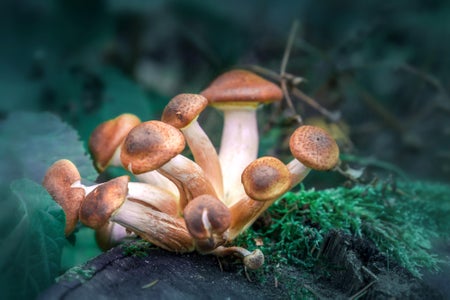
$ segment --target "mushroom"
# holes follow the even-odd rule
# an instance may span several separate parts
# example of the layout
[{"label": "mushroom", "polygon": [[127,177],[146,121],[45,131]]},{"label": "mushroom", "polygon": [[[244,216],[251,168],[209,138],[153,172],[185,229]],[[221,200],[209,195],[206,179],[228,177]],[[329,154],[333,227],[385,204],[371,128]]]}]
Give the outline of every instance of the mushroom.
[{"label": "mushroom", "polygon": [[290,189],[291,185],[291,175],[286,165],[278,159],[274,157],[267,156],[259,158],[254,161],[246,168],[242,174],[242,182],[247,195],[242,197],[241,199],[229,207],[232,216],[229,231],[229,239],[231,240],[244,231],[278,198]]},{"label": "mushroom", "polygon": [[194,243],[186,228],[183,219],[177,216],[166,213],[162,211],[161,206],[155,204],[155,198],[149,199],[152,205],[147,205],[147,201],[137,198],[129,188],[128,176],[121,176],[99,185],[87,194],[85,199],[80,208],[79,214],[81,222],[87,226],[98,230],[112,222],[118,223],[136,234],[162,248],[170,251],[185,252],[194,250]]},{"label": "mushroom", "polygon": [[[120,115],[113,119],[104,122],[95,128],[90,137],[88,145],[90,151],[93,157],[95,166],[98,171],[102,172],[109,166],[122,166],[120,156],[121,146],[130,130],[142,122],[141,120],[133,114],[126,113]],[[144,182],[157,186],[163,187],[172,193],[177,194],[178,190],[172,182],[157,172],[148,172],[144,175],[135,176],[138,180]]]},{"label": "mushroom", "polygon": [[68,236],[74,231],[79,218],[78,217],[78,211],[85,197],[85,193],[84,189],[78,188],[72,188],[71,185],[76,182],[80,181],[81,178],[77,168],[72,162],[66,159],[61,159],[50,166],[46,173],[43,181],[43,185],[55,201],[61,206],[65,213],[66,218],[65,229],[65,235]]},{"label": "mushroom", "polygon": [[185,141],[182,133],[174,127],[161,121],[148,121],[140,124],[130,131],[122,146],[121,155],[122,164],[133,174],[140,174],[152,171],[157,170],[177,184],[180,190],[179,208],[182,210],[188,201],[202,194],[207,194],[216,196],[216,192],[200,167],[195,163],[181,154],[185,146]]},{"label": "mushroom", "polygon": [[227,239],[227,234],[226,232],[230,224],[231,215],[228,209],[220,200],[213,196],[209,195],[201,195],[190,201],[184,209],[183,213],[187,228],[194,239],[196,244],[196,249],[201,253],[209,253],[219,246],[225,243]]},{"label": "mushroom", "polygon": [[184,93],[176,96],[166,105],[161,118],[162,121],[175,127],[181,130],[196,162],[203,170],[205,174],[210,180],[219,198],[223,198],[223,183],[221,167],[216,150],[210,139],[201,127],[197,121],[199,115],[208,106],[208,100],[200,94],[190,94]]},{"label": "mushroom", "polygon": [[130,130],[141,123],[140,119],[132,114],[126,113],[120,115],[113,119],[104,122],[95,128],[90,137],[88,144],[89,149],[93,157],[96,169],[100,172],[104,171],[109,165],[116,166],[121,166],[120,155],[120,147],[123,141]]},{"label": "mushroom", "polygon": [[276,85],[251,72],[237,69],[227,72],[215,79],[201,94],[206,97],[211,105],[224,113],[224,123],[219,154],[219,158],[222,166],[228,166],[223,168],[224,194],[224,200],[226,204],[231,204],[240,199],[245,193],[240,182],[240,177],[242,172],[247,165],[257,158],[259,139],[257,124],[256,111],[257,107],[262,103],[267,103],[282,100],[282,90]]},{"label": "mushroom", "polygon": [[289,144],[291,152],[295,159],[289,162],[287,166],[291,175],[291,188],[299,183],[304,179],[311,169],[322,171],[333,169],[339,162],[339,148],[333,137],[326,131],[320,127],[308,125],[304,125],[297,128],[291,136]]}]

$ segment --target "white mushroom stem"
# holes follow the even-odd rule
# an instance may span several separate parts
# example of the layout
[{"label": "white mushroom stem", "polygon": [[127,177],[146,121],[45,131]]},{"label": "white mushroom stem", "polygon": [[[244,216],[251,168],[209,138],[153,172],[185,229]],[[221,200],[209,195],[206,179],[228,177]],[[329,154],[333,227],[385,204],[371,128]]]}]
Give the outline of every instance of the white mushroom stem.
[{"label": "white mushroom stem", "polygon": [[240,107],[236,106],[235,108],[223,109],[224,115],[224,124],[219,154],[219,157],[222,167],[224,187],[224,203],[230,205],[239,200],[245,193],[241,180],[241,175],[243,171],[251,162],[257,158],[258,153],[259,135],[257,126],[256,109],[248,107]]},{"label": "white mushroom stem", "polygon": [[287,165],[289,171],[291,176],[291,184],[290,189],[297,185],[298,184],[303,181],[304,178],[308,175],[311,170],[311,169],[302,164],[301,162],[296,159],[292,159]]},{"label": "white mushroom stem", "polygon": [[[151,171],[141,174],[136,174],[134,175],[138,181],[146,183],[163,188],[172,193],[178,198],[179,197],[179,193],[178,189],[174,183],[156,171]],[[121,154],[121,147],[118,147],[114,153],[108,165],[118,167],[123,167],[120,156]]]},{"label": "white mushroom stem", "polygon": [[205,174],[210,181],[216,192],[219,199],[223,199],[223,182],[221,165],[215,148],[210,139],[199,124],[197,120],[193,120],[187,127],[180,128],[191,151],[195,161],[203,170]]},{"label": "white mushroom stem", "polygon": [[110,166],[114,166],[118,167],[122,166],[121,159],[120,160],[121,147],[119,146],[115,151],[108,165]]},{"label": "white mushroom stem", "polygon": [[[170,215],[178,215],[178,198],[173,194],[164,189],[146,183],[136,182],[128,182],[128,189],[127,200],[132,200],[136,202],[139,202],[146,206],[150,207],[156,210],[166,213]],[[89,186],[83,185],[79,180],[70,186],[73,188],[82,188],[85,190],[86,196],[92,192],[96,188],[102,184],[102,183]]]},{"label": "white mushroom stem", "polygon": [[137,180],[141,182],[147,183],[154,186],[157,186],[166,190],[171,193],[178,199],[180,198],[180,193],[177,187],[171,180],[160,173],[158,171],[154,170],[155,171],[151,171],[140,174],[136,174],[134,175]]},{"label": "white mushroom stem", "polygon": [[261,250],[257,249],[251,252],[244,248],[235,246],[231,247],[218,246],[212,253],[218,256],[223,256],[234,255],[242,259],[244,264],[247,268],[255,270],[262,266],[264,262],[264,256]]},{"label": "white mushroom stem", "polygon": [[182,218],[171,216],[165,213],[157,211],[134,201],[125,201],[121,207],[113,215],[110,220],[122,225],[148,241],[166,250],[178,252],[188,252],[193,251],[195,247],[194,242],[188,231]]}]

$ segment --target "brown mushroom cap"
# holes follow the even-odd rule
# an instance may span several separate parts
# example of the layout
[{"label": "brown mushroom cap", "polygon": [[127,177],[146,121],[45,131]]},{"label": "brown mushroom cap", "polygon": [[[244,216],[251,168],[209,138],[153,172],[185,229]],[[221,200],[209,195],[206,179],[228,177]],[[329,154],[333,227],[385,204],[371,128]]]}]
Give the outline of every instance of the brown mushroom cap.
[{"label": "brown mushroom cap", "polygon": [[286,165],[277,158],[266,156],[257,159],[247,166],[245,170],[243,171],[241,179],[244,186],[245,191],[250,198],[260,201],[267,201],[275,199],[279,197],[289,189],[291,183],[290,178],[290,173]]},{"label": "brown mushroom cap", "polygon": [[204,96],[197,94],[190,94],[184,93],[176,96],[167,104],[163,112],[161,120],[179,129],[181,129],[187,126],[198,117],[199,114],[206,108],[208,104],[208,100]]},{"label": "brown mushroom cap", "polygon": [[85,197],[85,191],[81,188],[72,188],[71,185],[76,182],[81,180],[81,178],[77,168],[72,162],[66,159],[62,159],[54,163],[47,171],[43,181],[43,185],[55,201],[63,208],[66,217],[65,234],[67,236],[71,234],[74,230],[78,221],[78,211]]},{"label": "brown mushroom cap", "polygon": [[329,170],[335,167],[339,161],[339,148],[333,137],[326,131],[318,127],[306,125],[305,126],[301,126],[295,130],[290,139],[290,150],[294,157],[307,167],[317,170]]},{"label": "brown mushroom cap", "polygon": [[88,145],[90,151],[93,157],[97,170],[101,172],[107,167],[117,149],[118,149],[130,130],[136,126],[141,122],[139,118],[132,114],[126,113],[118,116],[101,124],[95,128],[90,137]]},{"label": "brown mushroom cap", "polygon": [[127,136],[122,146],[121,153],[121,159],[123,166],[129,170],[134,174],[141,174],[158,168],[183,151],[185,147],[185,141],[182,133],[174,127],[161,121],[148,121],[140,124],[132,129]]},{"label": "brown mushroom cap", "polygon": [[128,190],[129,177],[125,175],[113,179],[100,185],[87,195],[80,208],[79,215],[80,221],[87,226],[95,229],[99,229],[107,223],[114,212],[119,209],[126,199]]},{"label": "brown mushroom cap", "polygon": [[247,70],[236,69],[225,73],[216,78],[201,94],[208,99],[209,103],[214,106],[223,106],[227,105],[240,106],[248,106],[255,107],[262,103],[266,103],[280,101],[283,96],[282,90],[275,84]]},{"label": "brown mushroom cap", "polygon": [[190,233],[195,239],[200,240],[210,239],[213,234],[221,234],[227,230],[230,225],[231,217],[229,210],[220,200],[213,196],[209,195],[202,195],[195,198],[187,204],[183,212],[186,225]]}]

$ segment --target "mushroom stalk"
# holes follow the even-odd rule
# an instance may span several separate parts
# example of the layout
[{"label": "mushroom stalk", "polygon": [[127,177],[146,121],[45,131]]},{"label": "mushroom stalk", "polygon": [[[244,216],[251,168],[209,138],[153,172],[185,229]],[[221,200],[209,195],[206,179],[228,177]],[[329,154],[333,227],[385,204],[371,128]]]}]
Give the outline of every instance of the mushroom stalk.
[{"label": "mushroom stalk", "polygon": [[195,161],[203,170],[206,176],[210,181],[214,188],[219,199],[222,199],[224,194],[223,183],[222,170],[216,150],[214,146],[209,138],[196,120],[186,127],[181,129],[185,137],[187,143],[191,151]]},{"label": "mushroom stalk", "polygon": [[146,240],[166,250],[180,252],[189,252],[194,250],[194,242],[187,229],[183,219],[179,217],[175,217],[153,209],[133,201],[125,201],[121,207],[112,216],[110,220],[119,224],[127,228]]},{"label": "mushroom stalk", "polygon": [[311,170],[312,169],[307,167],[301,163],[296,159],[292,159],[287,165],[287,167],[289,171],[291,179],[291,182],[290,189],[294,187],[301,182],[302,182],[304,178],[308,175]]},{"label": "mushroom stalk", "polygon": [[[158,171],[175,182],[179,182],[184,191],[179,192],[186,194],[186,200],[189,201],[198,196],[206,194],[218,197],[211,183],[207,178],[200,166],[191,160],[184,156],[179,154],[174,157],[169,161],[160,167]],[[182,210],[186,204],[181,204],[181,208]]]},{"label": "mushroom stalk", "polygon": [[259,135],[257,126],[256,113],[256,108],[241,108],[238,107],[234,108],[224,109],[224,124],[219,154],[220,164],[225,167],[222,169],[224,186],[224,201],[227,205],[231,205],[240,199],[245,193],[241,180],[241,175],[243,171],[251,162],[257,158],[258,152]]}]

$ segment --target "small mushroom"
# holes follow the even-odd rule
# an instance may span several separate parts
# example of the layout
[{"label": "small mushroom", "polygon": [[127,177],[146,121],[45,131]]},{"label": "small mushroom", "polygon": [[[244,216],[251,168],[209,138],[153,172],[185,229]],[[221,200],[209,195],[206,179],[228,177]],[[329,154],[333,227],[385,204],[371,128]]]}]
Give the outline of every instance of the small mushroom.
[{"label": "small mushroom", "polygon": [[66,217],[65,232],[66,236],[70,235],[75,229],[78,219],[78,212],[81,205],[85,198],[85,193],[84,189],[78,188],[72,188],[71,185],[76,182],[80,181],[81,178],[77,168],[72,162],[66,159],[61,159],[52,164],[46,173],[43,181],[43,185],[55,201],[63,208]]},{"label": "small mushroom", "polygon": [[205,174],[210,180],[219,198],[223,198],[223,183],[221,167],[216,150],[210,139],[201,127],[197,120],[199,115],[208,106],[208,100],[200,94],[188,94],[184,93],[176,96],[168,103],[163,112],[161,119],[162,121],[175,127],[181,130],[191,151],[195,161],[203,170]]},{"label": "small mushroom", "polygon": [[216,192],[200,167],[195,163],[181,154],[185,146],[185,141],[181,132],[173,126],[160,121],[148,121],[142,123],[131,130],[126,138],[122,147],[121,156],[122,163],[128,170],[134,174],[140,174],[156,170],[179,185],[180,191],[179,207],[181,211],[188,201],[195,197],[203,194],[207,194],[216,196]]},{"label": "small mushroom", "polygon": [[266,157],[261,157],[255,160],[244,169],[241,178],[246,194],[252,199],[260,201],[269,201],[278,198],[288,190],[291,184],[289,171],[285,164],[275,157],[265,156]]},{"label": "small mushroom", "polygon": [[186,225],[191,235],[194,239],[196,243],[196,249],[201,253],[209,253],[219,246],[226,242],[227,238],[227,234],[226,232],[230,224],[231,215],[228,209],[220,200],[213,196],[209,195],[202,195],[195,198],[187,204],[183,212]]},{"label": "small mushroom", "polygon": [[333,137],[325,130],[319,127],[309,125],[305,125],[297,128],[291,136],[289,145],[292,155],[295,157],[287,166],[291,175],[291,187],[295,186],[304,179],[311,169],[322,171],[333,169],[339,162],[339,148]]},{"label": "small mushroom", "polygon": [[238,200],[245,194],[242,186],[240,182],[240,177],[242,172],[247,165],[257,158],[258,151],[259,137],[257,125],[256,110],[260,104],[273,102],[282,100],[282,90],[276,85],[251,72],[237,69],[227,72],[215,79],[201,94],[207,98],[211,106],[215,107],[224,113],[224,123],[219,154],[219,158],[222,166],[227,166],[223,168],[224,192],[224,199],[225,203],[230,204]]},{"label": "small mushroom", "polygon": [[242,181],[246,191],[247,195],[243,197],[238,201],[229,207],[232,216],[229,231],[229,239],[231,240],[244,231],[269,207],[273,204],[273,202],[290,189],[291,185],[291,175],[286,165],[278,159],[274,157],[266,156],[257,159],[250,164],[244,171],[242,175]]},{"label": "small mushroom", "polygon": [[132,114],[126,113],[120,115],[113,119],[104,122],[95,128],[90,137],[88,145],[90,151],[93,157],[96,169],[100,172],[104,171],[109,165],[117,166],[121,166],[120,155],[120,147],[123,141],[130,130],[141,123],[140,119]]},{"label": "small mushroom", "polygon": [[[88,145],[90,151],[93,157],[94,163],[96,168],[99,172],[103,172],[108,166],[122,166],[120,157],[121,147],[122,144],[131,129],[141,123],[141,120],[133,114],[126,113],[120,115],[113,119],[104,122],[95,128],[90,137]],[[175,194],[179,193],[177,187],[168,179],[157,172],[148,172],[144,175],[137,175],[136,178],[140,181],[164,188],[170,192]]]},{"label": "small mushroom", "polygon": [[135,197],[140,195],[132,194],[129,189],[128,176],[121,176],[104,183],[97,185],[92,191],[87,194],[85,199],[80,208],[80,221],[87,226],[97,230],[99,230],[110,222],[115,222],[121,225],[140,236],[144,239],[158,246],[167,250],[181,252],[193,251],[194,247],[194,243],[192,238],[189,234],[182,218],[176,215],[171,215],[162,211],[159,211],[153,199],[147,199],[154,205],[147,205],[147,202]]}]

